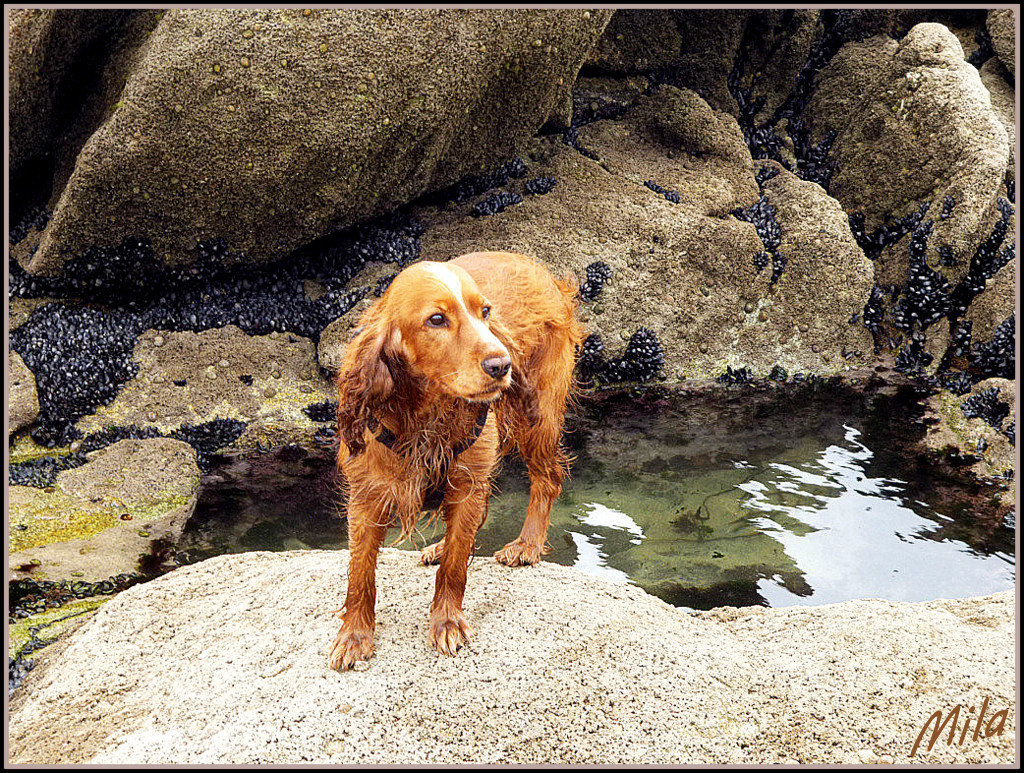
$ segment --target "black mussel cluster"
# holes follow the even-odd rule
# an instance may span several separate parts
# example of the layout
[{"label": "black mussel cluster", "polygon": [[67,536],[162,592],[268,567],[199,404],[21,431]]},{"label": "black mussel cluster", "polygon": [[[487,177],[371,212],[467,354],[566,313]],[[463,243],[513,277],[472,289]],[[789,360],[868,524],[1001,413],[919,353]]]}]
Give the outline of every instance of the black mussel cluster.
[{"label": "black mussel cluster", "polygon": [[598,334],[592,334],[584,341],[577,362],[577,372],[581,381],[585,383],[593,382],[609,384],[625,382],[646,382],[657,376],[664,364],[664,350],[654,331],[641,327],[631,337],[622,355],[607,361],[603,356],[604,344]]},{"label": "black mussel cluster", "polygon": [[867,257],[872,260],[877,260],[883,249],[899,242],[902,238],[916,229],[923,219],[930,206],[928,203],[922,203],[916,211],[900,217],[884,224],[871,233],[865,231],[865,218],[862,212],[849,215],[849,222],[852,234]]},{"label": "black mussel cluster", "polygon": [[[11,258],[11,295],[71,297],[90,303],[53,303],[37,308],[26,323],[11,333],[10,343],[36,377],[41,414],[32,433],[37,442],[52,447],[73,438],[71,427],[80,417],[111,401],[123,384],[137,373],[131,354],[139,335],[148,329],[197,332],[233,324],[254,335],[285,331],[317,340],[323,327],[353,307],[369,289],[346,290],[346,285],[369,260],[406,265],[419,257],[423,226],[401,211],[314,242],[286,259],[273,264],[250,266],[241,263],[219,240],[203,240],[197,247],[195,263],[188,266],[161,266],[145,240],[126,240],[118,249],[91,249],[69,262],[59,277],[33,277]],[[325,291],[314,299],[306,294],[304,279],[320,283]],[[29,232],[27,225],[14,234]]]},{"label": "black mussel cluster", "polygon": [[962,371],[949,371],[941,375],[939,382],[941,387],[958,395],[969,393],[973,386],[973,381],[968,373]]},{"label": "black mussel cluster", "polygon": [[909,376],[923,376],[924,369],[930,365],[933,360],[933,355],[925,350],[926,336],[919,330],[914,330],[910,335],[907,342],[897,354],[894,364],[896,370]]},{"label": "black mussel cluster", "polygon": [[796,174],[802,179],[818,184],[823,190],[828,191],[837,169],[837,162],[827,159],[836,138],[836,133],[830,129],[818,143],[813,143],[801,118],[792,118],[787,129],[794,143],[794,152],[797,162]]},{"label": "black mussel cluster", "polygon": [[612,273],[611,267],[603,261],[598,260],[591,263],[586,267],[586,280],[582,283],[579,293],[582,300],[587,301],[593,301],[600,293],[605,283],[611,279]]},{"label": "black mussel cluster", "polygon": [[957,202],[955,197],[951,195],[945,195],[942,201],[942,205],[939,217],[940,220],[946,220],[951,216]]},{"label": "black mussel cluster", "polygon": [[751,371],[748,367],[733,368],[727,365],[726,371],[719,375],[715,380],[720,383],[729,384],[747,384],[753,381],[753,375]]},{"label": "black mussel cluster", "polygon": [[421,197],[420,202],[426,204],[438,205],[450,202],[462,202],[504,185],[512,178],[518,179],[524,177],[527,173],[527,166],[521,158],[516,157],[498,167],[491,172],[480,175],[471,175],[463,178],[452,185],[431,194]]},{"label": "black mussel cluster", "polygon": [[977,370],[982,378],[995,377],[1014,379],[1015,375],[1015,313],[1012,314],[995,329],[993,336],[989,341],[977,344],[971,349],[969,357],[971,366]]},{"label": "black mussel cluster", "polygon": [[561,133],[560,138],[562,142],[575,150],[585,157],[598,162],[600,158],[597,153],[585,147],[582,143],[578,130],[573,126]]},{"label": "black mussel cluster", "polygon": [[759,273],[767,264],[769,257],[773,265],[773,271],[770,283],[775,284],[781,276],[788,260],[787,256],[779,250],[782,237],[782,229],[776,217],[776,211],[773,205],[769,203],[766,196],[762,195],[756,203],[745,209],[734,210],[732,214],[739,219],[753,224],[764,248],[752,257],[755,267]]},{"label": "black mussel cluster", "polygon": [[512,192],[502,191],[497,193],[492,194],[485,199],[474,204],[470,211],[471,216],[475,217],[488,216],[499,213],[511,206],[523,202],[522,195]]},{"label": "black mussel cluster", "polygon": [[1010,413],[1009,404],[999,398],[999,388],[991,387],[968,397],[961,404],[961,409],[966,419],[980,418],[997,430],[1002,431],[1002,424]]},{"label": "black mussel cluster", "polygon": [[524,186],[524,189],[527,194],[536,196],[540,195],[544,195],[550,192],[555,186],[557,181],[554,177],[548,176],[538,176],[527,181]]},{"label": "black mussel cluster", "polygon": [[661,195],[670,202],[675,204],[679,204],[681,200],[679,193],[675,190],[667,189],[650,180],[648,180],[643,183],[650,190]]},{"label": "black mussel cluster", "polygon": [[81,439],[81,445],[70,453],[55,457],[43,457],[9,464],[9,484],[43,488],[52,486],[61,471],[81,466],[88,461],[87,454],[124,439],[147,439],[166,437],[188,443],[196,450],[197,463],[201,471],[208,472],[212,466],[211,456],[220,449],[231,445],[241,436],[246,427],[246,423],[235,419],[216,419],[196,425],[186,423],[169,433],[162,433],[154,427],[141,427],[137,425],[113,426],[90,434]]},{"label": "black mussel cluster", "polygon": [[48,210],[41,206],[35,206],[25,213],[18,222],[12,225],[9,234],[9,244],[13,246],[22,241],[33,230],[43,230],[49,221],[51,214]]},{"label": "black mussel cluster", "polygon": [[775,364],[768,375],[768,379],[777,382],[786,382],[788,379],[788,373],[781,365]]},{"label": "black mussel cluster", "polygon": [[10,621],[22,619],[49,609],[59,607],[72,601],[117,593],[143,580],[144,576],[137,573],[123,573],[102,581],[92,582],[81,580],[63,580],[59,581],[26,579],[12,580],[8,585]]},{"label": "black mussel cluster", "polygon": [[318,422],[336,422],[338,404],[336,400],[327,400],[308,405],[303,410],[306,415],[313,421]]},{"label": "black mussel cluster", "polygon": [[919,329],[923,330],[945,317],[949,310],[950,285],[943,275],[929,266],[926,260],[927,242],[933,228],[933,222],[929,220],[924,222],[915,229],[909,244],[909,268],[907,282],[893,312],[893,323],[897,328],[906,332]]},{"label": "black mussel cluster", "polygon": [[997,203],[1000,213],[1000,218],[995,224],[989,235],[981,243],[970,260],[967,275],[951,293],[950,302],[950,313],[952,317],[957,318],[965,314],[973,299],[985,289],[986,282],[1015,257],[1015,243],[1004,244],[1005,239],[1013,212],[1013,208],[1007,200],[1000,198]]}]

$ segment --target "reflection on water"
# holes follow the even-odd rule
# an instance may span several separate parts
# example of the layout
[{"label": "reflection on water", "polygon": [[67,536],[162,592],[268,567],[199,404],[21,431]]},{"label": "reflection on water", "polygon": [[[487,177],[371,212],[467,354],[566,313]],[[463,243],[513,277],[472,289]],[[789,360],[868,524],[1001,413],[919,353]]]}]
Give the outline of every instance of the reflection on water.
[{"label": "reflection on water", "polygon": [[[912,400],[888,397],[871,400],[850,391],[804,389],[797,397],[788,392],[758,394],[733,389],[714,395],[652,394],[641,399],[619,394],[592,401],[572,422],[568,440],[576,457],[571,480],[553,510],[547,560],[573,566],[612,582],[633,582],[679,606],[702,608],[724,604],[819,604],[858,598],[917,600],[975,595],[1013,587],[1013,530],[986,490],[946,479],[905,450],[919,431]],[[339,508],[329,456],[293,449],[287,454],[232,460],[206,479],[198,509],[186,530],[181,547],[195,559],[222,552],[256,549],[333,548],[344,546],[344,512]],[[487,521],[477,538],[478,554],[486,556],[517,536],[528,500],[528,484],[522,466],[512,459],[500,474]],[[417,548],[443,535],[439,524],[398,547]]]}]

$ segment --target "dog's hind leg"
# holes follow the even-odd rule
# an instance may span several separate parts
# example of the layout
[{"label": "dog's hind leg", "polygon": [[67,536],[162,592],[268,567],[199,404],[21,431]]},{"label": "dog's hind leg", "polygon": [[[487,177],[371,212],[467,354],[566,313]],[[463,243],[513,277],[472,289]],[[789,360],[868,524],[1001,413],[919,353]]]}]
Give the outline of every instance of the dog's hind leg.
[{"label": "dog's hind leg", "polygon": [[541,556],[549,551],[546,540],[552,505],[561,492],[563,480],[568,470],[568,461],[560,446],[573,364],[573,351],[570,343],[560,347],[555,343],[554,354],[547,356],[547,366],[536,381],[544,387],[537,390],[537,420],[531,424],[524,421],[517,422],[514,432],[516,446],[528,469],[530,481],[530,497],[525,520],[519,537],[495,553],[496,561],[511,566],[538,564]]}]

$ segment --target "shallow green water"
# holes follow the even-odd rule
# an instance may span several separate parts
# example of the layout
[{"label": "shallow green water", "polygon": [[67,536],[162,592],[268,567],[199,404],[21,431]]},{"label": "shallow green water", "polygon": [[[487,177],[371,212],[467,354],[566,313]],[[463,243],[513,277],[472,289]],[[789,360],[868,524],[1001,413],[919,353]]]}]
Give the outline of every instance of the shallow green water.
[{"label": "shallow green water", "polygon": [[[791,387],[779,390],[728,389],[715,394],[648,393],[643,398],[621,394],[592,399],[571,421],[567,442],[577,457],[572,478],[552,512],[549,561],[571,565],[614,582],[633,582],[679,606],[703,608],[724,604],[819,604],[858,598],[916,600],[977,595],[1014,586],[1013,521],[992,504],[992,490],[948,478],[907,450],[923,430],[911,395],[869,398],[849,390]],[[224,552],[258,549],[339,548],[346,546],[344,513],[338,502],[329,453],[292,448],[280,453],[229,460],[205,479],[199,506],[178,547],[190,561]],[[518,535],[528,499],[528,481],[518,460],[508,461],[498,480],[488,519],[477,538],[477,555],[488,555]],[[415,549],[442,536],[440,525],[399,546]]]}]

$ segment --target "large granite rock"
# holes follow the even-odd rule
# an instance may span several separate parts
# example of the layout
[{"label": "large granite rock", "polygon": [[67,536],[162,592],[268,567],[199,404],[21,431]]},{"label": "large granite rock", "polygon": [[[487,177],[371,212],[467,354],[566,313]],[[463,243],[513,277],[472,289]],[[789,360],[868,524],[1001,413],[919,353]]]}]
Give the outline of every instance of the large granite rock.
[{"label": "large granite rock", "polygon": [[[1014,593],[1006,592],[982,598],[914,604],[869,600],[812,608],[724,608],[694,614],[672,607],[630,585],[609,583],[548,562],[529,569],[510,569],[485,558],[470,564],[465,609],[476,638],[454,658],[441,657],[426,641],[426,618],[436,570],[421,566],[416,553],[384,549],[378,569],[376,653],[362,670],[339,673],[327,669],[327,652],[340,624],[334,613],[344,599],[347,550],[224,555],[130,588],[102,606],[85,624],[45,652],[12,699],[9,732],[10,759],[18,763],[170,764],[175,763],[578,763],[707,763],[1012,762],[1015,736]],[[932,713],[981,698],[988,698],[987,716],[1010,708],[1002,733],[960,745],[924,743],[910,759],[914,738]]]},{"label": "large granite rock", "polygon": [[[944,25],[924,22],[915,26],[895,48],[891,41],[875,38],[860,44],[848,44],[820,76],[818,92],[808,109],[808,119],[818,137],[830,128],[839,130],[830,158],[839,165],[829,192],[851,213],[864,213],[866,231],[873,231],[893,219],[918,210],[922,202],[930,203],[934,229],[927,248],[930,265],[939,265],[938,248],[947,246],[960,269],[961,278],[976,247],[987,235],[996,216],[996,203],[1010,155],[1007,133],[976,68],[966,62],[960,42]],[[876,265],[879,281],[895,285],[906,281],[908,266],[906,240],[883,251]],[[947,197],[955,204],[946,217],[938,215]]]},{"label": "large granite rock", "polygon": [[7,415],[10,435],[19,429],[32,423],[39,414],[39,403],[35,378],[16,351],[8,350],[8,363],[9,393],[7,409]]},{"label": "large granite rock", "polygon": [[[276,258],[332,230],[390,210],[420,194],[506,160],[567,95],[575,75],[609,19],[610,11],[556,10],[173,10],[165,12],[148,35],[140,35],[124,84],[102,122],[81,149],[65,186],[52,197],[53,215],[30,262],[30,271],[49,274],[90,247],[117,249],[125,239],[148,238],[156,260],[174,263],[193,260],[198,240],[223,240],[230,254],[258,262]],[[30,60],[15,60],[14,69],[32,66]]]}]

